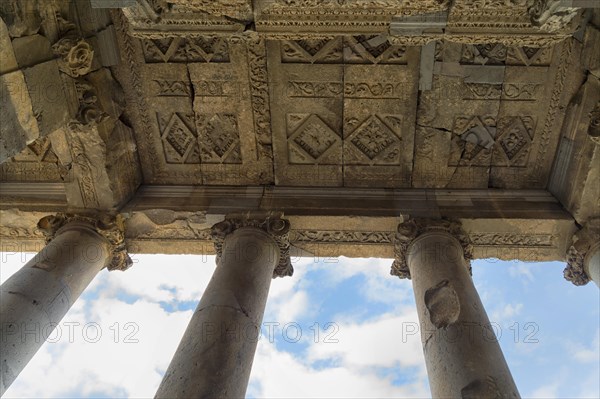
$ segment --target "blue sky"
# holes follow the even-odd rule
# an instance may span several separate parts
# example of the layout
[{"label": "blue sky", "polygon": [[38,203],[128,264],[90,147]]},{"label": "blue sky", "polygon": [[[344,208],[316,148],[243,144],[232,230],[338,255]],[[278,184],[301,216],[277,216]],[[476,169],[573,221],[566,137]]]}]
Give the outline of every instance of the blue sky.
[{"label": "blue sky", "polygon": [[[258,346],[247,396],[260,398],[303,397],[429,397],[429,392],[419,334],[414,332],[418,321],[410,282],[389,275],[390,259],[322,259],[296,258],[294,277],[273,280],[263,323],[263,332]],[[107,397],[152,397],[214,269],[214,258],[197,256],[136,255],[133,269],[123,273],[102,271],[63,320],[60,330],[54,333],[7,392],[5,397]],[[473,264],[473,278],[489,316],[500,335],[500,343],[522,396],[526,398],[600,398],[600,325],[600,291],[593,283],[577,288],[562,278],[563,262],[531,263],[478,260]],[[28,257],[17,254],[3,256],[0,277],[2,282],[22,266]]]}]

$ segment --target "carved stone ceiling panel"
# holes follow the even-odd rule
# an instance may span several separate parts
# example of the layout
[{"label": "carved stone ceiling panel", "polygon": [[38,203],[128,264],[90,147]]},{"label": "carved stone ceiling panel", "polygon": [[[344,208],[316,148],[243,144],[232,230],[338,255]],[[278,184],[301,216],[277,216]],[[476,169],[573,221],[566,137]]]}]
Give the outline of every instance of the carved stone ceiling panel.
[{"label": "carved stone ceiling panel", "polygon": [[500,44],[480,45],[464,45],[448,44],[437,48],[432,90],[420,93],[415,146],[415,160],[412,187],[464,188],[545,188],[558,139],[557,126],[548,122],[556,118],[569,61],[570,45],[566,43],[553,48],[508,48]]},{"label": "carved stone ceiling panel", "polygon": [[[228,185],[269,184],[273,180],[270,142],[271,138],[268,108],[264,42],[235,40],[212,37],[135,40],[128,55],[131,59],[131,99],[135,98],[134,122],[138,125],[138,142],[143,150],[142,157],[146,182],[163,184]],[[134,41],[128,37],[121,37],[126,41]]]},{"label": "carved stone ceiling panel", "polygon": [[383,36],[359,36],[319,40],[275,41],[269,42],[269,72],[274,88],[271,102],[276,184],[287,185],[349,186],[409,187],[412,162],[414,126],[418,76],[418,49],[401,46],[392,46]]},{"label": "carved stone ceiling panel", "polygon": [[119,38],[128,65],[130,81],[125,87],[147,184],[330,186],[400,188],[545,188],[555,150],[562,116],[558,113],[572,45],[570,41],[549,48],[510,47],[497,43],[471,45],[447,42],[436,44],[430,88],[419,88],[427,61],[421,47],[393,44],[383,35],[360,35],[290,40],[265,40],[256,35],[175,37],[156,39],[138,39],[122,33]]}]

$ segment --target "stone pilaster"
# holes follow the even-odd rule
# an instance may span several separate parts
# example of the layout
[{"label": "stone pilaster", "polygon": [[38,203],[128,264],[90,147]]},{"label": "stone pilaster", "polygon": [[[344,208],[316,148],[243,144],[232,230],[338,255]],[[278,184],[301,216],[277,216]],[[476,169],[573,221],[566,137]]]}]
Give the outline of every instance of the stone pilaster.
[{"label": "stone pilaster", "polygon": [[573,236],[572,243],[567,252],[567,266],[564,270],[564,275],[565,279],[578,286],[587,284],[590,280],[594,280],[596,284],[600,286],[598,261],[600,253],[600,219],[592,219],[580,230]]},{"label": "stone pilaster", "polygon": [[63,214],[41,218],[38,228],[45,233],[48,240],[47,245],[30,261],[0,286],[0,396],[4,393],[54,330],[77,299],[101,269],[107,267],[112,270],[116,269],[125,270],[131,263],[123,247],[123,233],[118,226],[123,224],[107,218],[101,219]]},{"label": "stone pilaster", "polygon": [[240,217],[230,218],[213,226],[212,233],[217,254],[217,267],[206,289],[159,387],[156,398],[189,397],[220,397],[243,398],[247,387],[269,289],[272,278],[292,275],[292,269],[289,257],[289,222],[275,216],[262,219]]},{"label": "stone pilaster", "polygon": [[402,278],[411,278],[419,317],[423,349],[433,398],[463,397],[489,397],[518,398],[519,394],[507,365],[488,318],[469,273],[469,263],[472,251],[469,239],[458,223],[445,220],[431,220],[417,219],[403,223],[399,226],[396,246],[397,256],[391,273]]}]

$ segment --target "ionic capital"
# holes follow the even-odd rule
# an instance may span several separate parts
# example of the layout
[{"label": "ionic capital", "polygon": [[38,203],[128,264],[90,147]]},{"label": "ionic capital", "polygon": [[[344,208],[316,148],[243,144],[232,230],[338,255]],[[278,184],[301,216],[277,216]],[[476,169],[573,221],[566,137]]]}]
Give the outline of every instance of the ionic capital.
[{"label": "ionic capital", "polygon": [[273,278],[289,276],[293,275],[293,269],[290,258],[290,242],[289,237],[290,225],[289,221],[278,216],[273,217],[269,216],[262,218],[245,217],[244,216],[227,218],[223,221],[216,224],[211,228],[211,234],[215,247],[217,264],[219,265],[225,239],[229,234],[242,227],[251,227],[259,229],[267,233],[275,242],[279,248],[280,255],[278,263],[273,272]]},{"label": "ionic capital", "polygon": [[89,227],[107,240],[110,245],[110,259],[106,267],[109,271],[118,270],[124,271],[128,269],[133,263],[127,252],[125,244],[124,223],[123,219],[120,215],[114,216],[103,216],[95,217],[87,215],[81,215],[62,213],[58,213],[55,215],[50,215],[43,218],[38,222],[38,228],[45,234],[47,244],[58,234],[66,230],[69,224],[81,223]]},{"label": "ionic capital", "polygon": [[571,282],[575,285],[579,286],[587,284],[590,280],[590,276],[586,273],[585,265],[589,258],[595,251],[600,250],[600,219],[595,219],[589,221],[582,229],[575,233],[572,239],[572,244],[567,251],[566,261],[568,266],[564,269],[564,275],[565,279]]},{"label": "ionic capital", "polygon": [[469,273],[471,273],[471,268],[470,261],[473,257],[473,248],[469,236],[462,228],[460,222],[451,220],[441,219],[435,219],[415,218],[400,224],[396,233],[394,248],[395,258],[390,273],[401,278],[411,278],[407,260],[407,256],[410,250],[411,244],[419,237],[428,233],[445,233],[450,235],[456,239],[462,248],[464,259],[466,260]]}]

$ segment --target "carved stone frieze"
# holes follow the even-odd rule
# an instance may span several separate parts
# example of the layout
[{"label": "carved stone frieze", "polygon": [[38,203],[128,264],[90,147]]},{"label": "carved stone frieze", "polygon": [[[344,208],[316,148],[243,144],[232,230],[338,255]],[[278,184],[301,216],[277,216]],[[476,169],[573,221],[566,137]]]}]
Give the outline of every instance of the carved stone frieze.
[{"label": "carved stone frieze", "polygon": [[29,145],[22,151],[9,160],[0,164],[0,180],[4,182],[57,182],[70,181],[72,178],[68,165],[57,154],[53,145],[53,140],[55,146],[57,141],[61,141],[60,145],[67,145],[64,141],[64,135],[61,131],[59,134],[53,134],[39,138]]},{"label": "carved stone frieze", "polygon": [[373,231],[367,232],[357,231],[307,230],[292,230],[290,234],[290,240],[295,243],[300,243],[304,242],[309,243],[320,243],[324,244],[329,243],[346,243],[369,244],[392,244],[394,239],[394,234],[390,232],[380,231]]},{"label": "carved stone frieze", "polygon": [[534,235],[526,234],[504,233],[491,233],[483,232],[481,233],[470,233],[469,236],[474,247],[475,246],[496,246],[519,247],[526,247],[530,248],[537,247],[554,247],[556,244],[557,236],[550,234],[538,234]]},{"label": "carved stone frieze", "polygon": [[124,223],[122,216],[111,216],[105,215],[97,217],[64,213],[43,217],[38,223],[38,229],[44,233],[47,243],[51,241],[60,228],[72,222],[79,222],[87,224],[94,228],[96,232],[105,238],[111,245],[111,250],[110,259],[106,267],[109,271],[118,270],[124,271],[128,269],[133,263],[126,250],[125,244]]},{"label": "carved stone frieze", "polygon": [[125,226],[126,238],[137,241],[160,240],[190,240],[211,241],[210,226],[206,219],[205,212],[194,212],[176,211],[165,209],[150,209],[142,211],[137,211],[126,215],[125,220]]},{"label": "carved stone frieze", "polygon": [[432,40],[452,40],[465,43],[500,42],[507,44],[535,45],[544,42],[549,45],[564,39],[570,32],[573,13],[549,4],[559,2],[554,0],[536,1],[534,5],[525,0],[512,1],[468,0],[405,0],[401,2],[390,0],[263,0],[252,2],[248,0],[224,1],[141,0],[134,6],[123,9],[134,36],[150,39],[163,39],[171,37],[197,37],[212,32],[224,35],[229,35],[252,30],[269,39],[317,39],[346,34],[384,34],[390,31],[400,45],[423,45]]},{"label": "carved stone frieze", "polygon": [[565,279],[571,282],[575,285],[579,286],[587,284],[590,280],[590,276],[586,275],[585,264],[589,261],[588,256],[600,249],[600,219],[592,219],[580,230],[573,236],[572,244],[568,249],[566,256],[567,266],[564,270],[564,275]]},{"label": "carved stone frieze", "polygon": [[399,225],[394,244],[395,259],[392,265],[391,274],[402,278],[406,278],[410,279],[410,274],[406,258],[412,241],[421,235],[430,232],[442,232],[447,233],[453,236],[459,241],[463,251],[463,255],[470,273],[471,273],[471,264],[470,262],[473,257],[473,245],[469,236],[462,228],[460,222],[444,219],[438,220],[414,218]]},{"label": "carved stone frieze", "polygon": [[271,236],[279,247],[280,255],[278,263],[273,272],[273,278],[289,276],[293,275],[293,268],[290,258],[290,245],[289,236],[290,226],[289,221],[276,217],[270,217],[258,219],[241,217],[239,218],[226,218],[225,220],[214,225],[211,230],[211,235],[214,242],[217,259],[217,264],[219,262],[226,237],[235,230],[242,227],[251,227],[263,230]]},{"label": "carved stone frieze", "polygon": [[576,6],[575,7],[566,5],[567,2],[556,0],[532,0],[528,10],[533,25],[538,27],[542,30],[549,32],[564,31],[578,14],[581,8]]},{"label": "carved stone frieze", "polygon": [[252,21],[252,6],[250,0],[236,0],[232,1],[218,0],[214,1],[206,0],[192,2],[176,0],[139,0],[137,4],[131,7],[124,8],[123,12],[130,25],[130,33],[135,36],[155,39],[159,39],[177,36],[196,36],[211,32],[233,33],[243,31],[247,22]]}]

